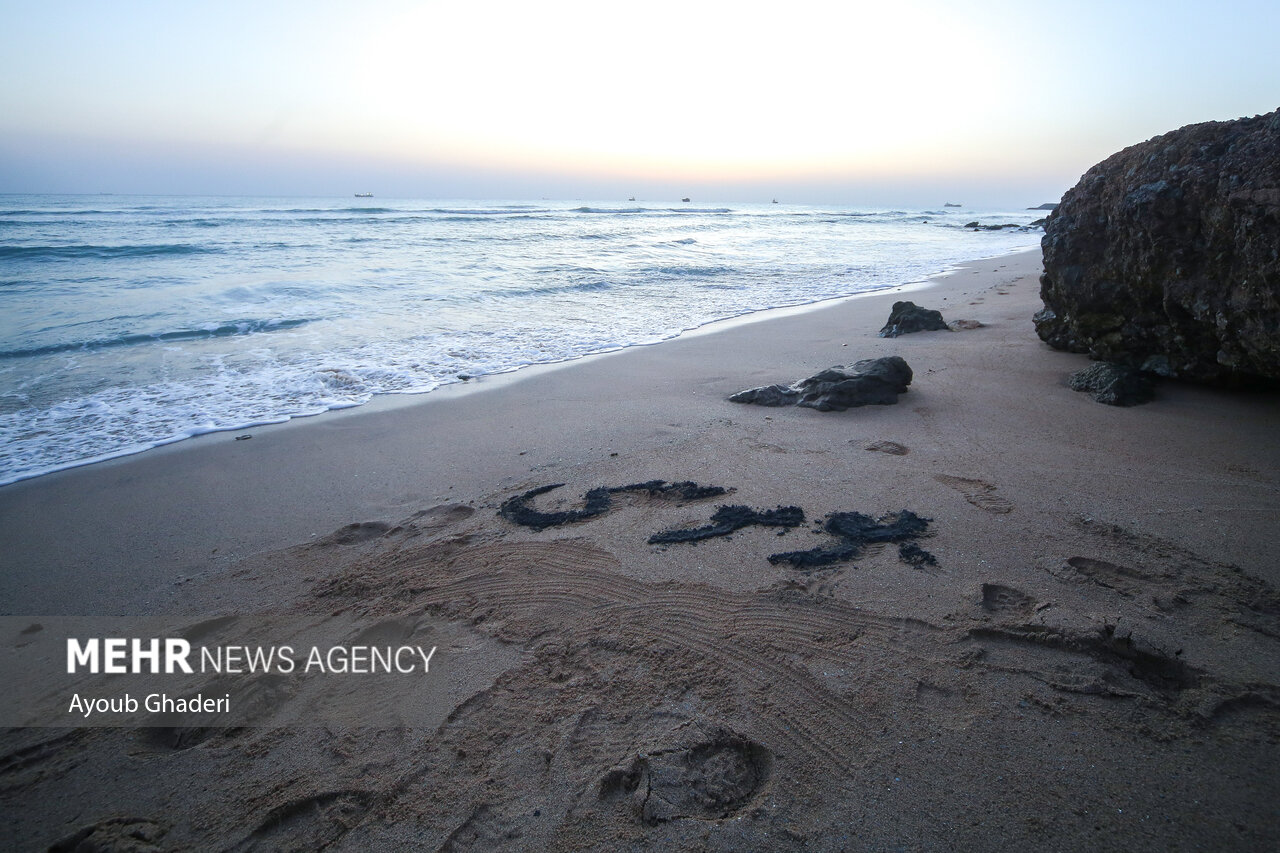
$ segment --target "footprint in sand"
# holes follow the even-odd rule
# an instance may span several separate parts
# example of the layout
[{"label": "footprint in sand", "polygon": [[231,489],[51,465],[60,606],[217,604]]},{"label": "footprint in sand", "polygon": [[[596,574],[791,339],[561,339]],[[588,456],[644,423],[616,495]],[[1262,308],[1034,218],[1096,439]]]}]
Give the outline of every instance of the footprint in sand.
[{"label": "footprint in sand", "polygon": [[1028,614],[1033,611],[1037,603],[1035,599],[1018,589],[1000,584],[983,583],[981,589],[982,598],[980,607],[989,612],[999,614]]},{"label": "footprint in sand", "polygon": [[321,849],[335,843],[362,820],[375,800],[375,795],[365,790],[352,789],[316,793],[276,805],[267,812],[257,828],[238,845],[236,849]]},{"label": "footprint in sand", "polygon": [[474,508],[464,504],[456,503],[450,503],[436,506],[416,512],[413,516],[413,522],[417,527],[427,530],[436,530],[457,523],[470,517],[475,512]]},{"label": "footprint in sand", "polygon": [[1066,560],[1067,564],[1082,578],[1115,591],[1124,596],[1132,596],[1146,590],[1151,590],[1159,578],[1147,573],[1103,560],[1079,556],[1073,556]]},{"label": "footprint in sand", "polygon": [[995,514],[1004,514],[1012,512],[1014,505],[1010,501],[996,493],[996,489],[994,485],[981,480],[943,474],[935,475],[935,480],[959,491],[969,503],[985,511]]},{"label": "footprint in sand", "polygon": [[371,522],[355,522],[344,526],[317,540],[314,544],[319,547],[333,547],[343,545],[355,544],[377,538],[385,534],[391,529],[390,525],[383,522],[369,521]]},{"label": "footprint in sand", "polygon": [[157,845],[170,829],[166,824],[148,818],[136,817],[113,817],[85,827],[53,844],[49,849],[55,851],[68,850],[155,850],[162,849]]},{"label": "footprint in sand", "polygon": [[431,632],[431,625],[424,617],[412,613],[384,620],[365,628],[343,645],[351,647],[360,646],[402,646],[413,640],[420,641]]},{"label": "footprint in sand", "polygon": [[864,450],[871,451],[875,451],[897,456],[902,456],[909,453],[909,448],[906,446],[897,442],[885,440],[872,443],[866,446]]},{"label": "footprint in sand", "polygon": [[222,615],[203,620],[181,630],[178,635],[193,643],[210,637],[239,622],[240,617],[232,615]]},{"label": "footprint in sand", "polygon": [[670,748],[649,750],[626,768],[616,768],[608,773],[600,784],[600,799],[605,800],[629,799],[635,814],[644,824],[652,825],[681,819],[721,820],[744,808],[769,778],[773,755],[761,744],[725,730],[704,741]]},{"label": "footprint in sand", "polygon": [[[317,540],[312,544],[325,548],[363,543],[391,534],[401,533],[404,528],[379,521],[365,521],[348,524]],[[475,512],[474,508],[464,504],[450,503],[417,511],[407,522],[409,530],[435,531],[467,519]]]}]

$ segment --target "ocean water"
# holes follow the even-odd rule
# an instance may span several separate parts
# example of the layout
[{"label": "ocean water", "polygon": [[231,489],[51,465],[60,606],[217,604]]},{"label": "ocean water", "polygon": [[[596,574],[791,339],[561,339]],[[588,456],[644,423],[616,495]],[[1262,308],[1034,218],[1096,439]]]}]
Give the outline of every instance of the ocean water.
[{"label": "ocean water", "polygon": [[350,198],[268,198],[0,195],[0,485],[210,432],[251,426],[363,404],[379,393],[421,393],[474,376],[659,341],[713,321],[773,307],[803,304],[916,281],[960,262],[1038,246],[1039,230],[971,231],[965,222],[1027,224],[1043,215],[1039,211],[887,210],[781,204],[711,204],[668,202],[492,202]]}]

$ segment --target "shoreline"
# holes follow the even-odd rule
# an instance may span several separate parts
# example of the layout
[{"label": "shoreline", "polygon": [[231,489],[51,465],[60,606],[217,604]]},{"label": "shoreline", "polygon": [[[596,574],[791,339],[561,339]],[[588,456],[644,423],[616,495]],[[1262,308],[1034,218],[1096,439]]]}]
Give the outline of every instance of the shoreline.
[{"label": "shoreline", "polygon": [[[1153,403],[1127,410],[1100,405],[1065,384],[1088,359],[1048,349],[1033,333],[1041,256],[1033,252],[975,261],[913,293],[913,301],[980,328],[876,338],[899,291],[882,291],[829,306],[438,390],[406,405],[358,408],[255,430],[249,442],[221,433],[0,488],[1,595],[11,628],[40,618],[48,634],[75,617],[96,617],[107,636],[183,636],[207,645],[437,645],[435,694],[399,682],[378,704],[428,709],[420,726],[308,726],[302,693],[267,702],[268,720],[247,727],[7,729],[0,751],[24,758],[3,793],[14,847],[35,847],[129,823],[175,847],[302,846],[358,850],[456,847],[650,850],[969,848],[1269,849],[1279,842],[1273,770],[1280,753],[1280,546],[1271,533],[1280,517],[1280,393],[1240,394],[1162,382]],[[736,405],[726,397],[747,387],[793,382],[830,366],[887,355],[905,358],[915,378],[897,404],[835,412]],[[832,544],[825,522],[853,511],[885,524],[907,510],[928,522],[902,540],[862,547],[847,560],[805,570],[769,556]],[[723,504],[803,512],[803,525],[747,527],[691,544],[654,535],[705,526]],[[578,509],[595,488],[615,489],[607,511],[542,530],[517,525],[499,512],[522,494],[541,512]],[[227,695],[242,708],[247,684],[194,678],[169,694]],[[631,485],[661,480],[725,488],[722,496],[681,498]]]},{"label": "shoreline", "polygon": [[[828,340],[846,320],[873,333],[880,328],[892,302],[903,293],[942,288],[983,264],[1038,263],[1038,250],[975,260],[923,280],[887,289],[729,318],[652,345],[632,347],[480,377],[479,381],[454,383],[420,395],[381,395],[367,404],[256,427],[206,433],[128,454],[53,472],[0,487],[0,540],[31,545],[30,551],[19,548],[12,561],[21,575],[49,557],[48,545],[63,553],[57,563],[64,571],[87,579],[77,554],[92,547],[87,536],[74,547],[57,548],[64,535],[51,529],[49,513],[33,511],[35,507],[69,509],[94,518],[119,514],[130,519],[121,526],[134,530],[185,529],[187,542],[162,534],[169,548],[153,551],[147,563],[176,562],[175,575],[204,569],[212,552],[224,553],[229,532],[240,556],[313,539],[336,527],[344,516],[376,517],[386,504],[348,491],[322,522],[309,521],[303,505],[334,503],[335,493],[319,482],[320,468],[328,464],[343,471],[344,479],[357,480],[369,473],[341,458],[346,433],[385,435],[391,430],[403,441],[439,414],[449,420],[454,407],[482,407],[486,421],[499,419],[508,402],[519,407],[542,382],[557,388],[566,376],[609,374],[616,370],[625,379],[652,375],[652,367],[628,368],[637,361],[678,361],[685,350],[705,348],[722,339],[731,347],[775,329],[790,337],[810,319]],[[136,537],[115,529],[103,537],[100,562],[110,572],[131,576]],[[802,356],[804,367],[780,365],[770,381],[794,381],[829,365],[815,361],[800,339],[781,350]],[[244,467],[244,458],[265,445],[278,478],[268,477],[266,468]],[[233,506],[265,495],[248,525]],[[23,601],[11,593],[12,576],[0,577],[0,600]],[[301,468],[316,469],[290,489],[282,480]],[[163,522],[153,517],[153,488],[163,493]],[[192,491],[192,480],[216,484],[217,491],[203,496]],[[406,493],[413,494],[404,471],[392,471]],[[308,437],[322,443],[325,449],[308,451],[303,443]],[[231,432],[250,432],[254,439],[236,443]],[[490,403],[477,403],[486,390],[499,395]],[[488,471],[490,481],[499,479],[500,465]],[[184,518],[179,509],[186,504],[195,518]],[[742,389],[723,385],[723,397]],[[135,493],[120,486],[143,482]],[[741,388],[754,382],[744,374]],[[448,499],[448,488],[434,497]],[[740,408],[726,403],[731,414]]]},{"label": "shoreline", "polygon": [[[935,336],[920,333],[889,340],[874,337],[905,286],[832,300],[757,321],[731,320],[649,346],[637,346],[452,384],[423,395],[386,395],[368,404],[246,430],[210,433],[125,456],[60,471],[0,488],[0,540],[21,545],[11,559],[19,577],[56,553],[62,572],[88,579],[79,554],[99,552],[99,565],[128,577],[137,574],[137,531],[157,533],[142,540],[153,548],[142,565],[169,564],[171,575],[190,575],[227,561],[227,539],[239,557],[314,539],[352,519],[388,518],[428,496],[446,502],[457,483],[437,483],[441,476],[499,487],[530,456],[554,464],[599,465],[598,449],[569,455],[556,445],[562,437],[530,423],[530,440],[522,443],[518,429],[503,426],[513,409],[535,411],[553,424],[577,417],[572,433],[602,444],[612,431],[620,450],[636,439],[636,423],[693,402],[708,417],[770,419],[771,411],[723,403],[731,393],[756,385],[795,381],[831,365],[883,354],[928,350]],[[947,319],[991,320],[987,295],[1040,268],[1038,251],[977,260],[921,283],[928,307],[940,308]],[[1036,339],[1029,318],[1040,305],[1034,274],[1024,286],[1024,343],[1040,362],[1060,364],[1053,382],[1064,388],[1066,374],[1089,364],[1085,357],[1051,350]],[[1201,398],[1236,409],[1249,423],[1251,398],[1180,383],[1164,383],[1166,398]],[[59,517],[68,513],[93,519],[118,518],[98,542],[83,534],[73,546]],[[697,359],[718,364],[689,395],[661,378],[660,373],[676,374]],[[982,329],[945,335],[952,344],[1008,333],[1011,318]],[[1127,423],[1151,408],[1102,410],[1082,414],[1112,424]],[[900,406],[857,409],[860,418],[874,422],[904,409]],[[571,389],[580,378],[602,401],[595,405]],[[0,600],[23,601],[11,594],[12,572],[0,579]],[[918,378],[906,400],[919,399],[924,377],[915,363]],[[247,432],[254,440],[236,442],[230,432]],[[627,410],[631,418],[609,413],[609,405]],[[450,459],[461,448],[469,466]],[[741,363],[735,352],[750,352],[749,363]],[[567,394],[565,408],[555,405],[556,396]],[[492,457],[494,447],[504,450],[502,461]]]},{"label": "shoreline", "polygon": [[337,405],[321,411],[284,416],[280,418],[210,429],[189,435],[175,436],[147,445],[77,461],[0,481],[0,488],[45,477],[49,475],[128,458],[172,445],[196,441],[226,433],[280,426],[355,410],[377,410],[415,404],[427,395],[458,387],[469,389],[489,387],[494,380],[525,376],[527,371],[557,369],[583,361],[639,348],[655,346],[692,335],[711,334],[742,324],[747,324],[819,310],[853,300],[889,293],[907,293],[926,288],[956,271],[977,263],[1025,253],[1039,252],[1038,248],[1006,251],[951,265],[950,268],[896,285],[808,302],[751,310],[744,313],[715,319],[683,330],[669,337],[561,359],[520,365],[503,370],[443,383],[428,391],[375,393],[367,402]]}]

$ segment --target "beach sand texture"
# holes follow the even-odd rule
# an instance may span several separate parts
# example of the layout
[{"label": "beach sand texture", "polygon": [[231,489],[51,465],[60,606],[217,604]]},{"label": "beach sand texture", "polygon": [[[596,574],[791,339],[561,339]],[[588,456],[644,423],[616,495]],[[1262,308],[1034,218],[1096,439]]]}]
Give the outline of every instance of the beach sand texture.
[{"label": "beach sand texture", "polygon": [[[268,708],[266,725],[227,729],[25,728],[0,734],[0,791],[8,849],[92,841],[96,849],[447,850],[1275,849],[1280,843],[1276,768],[1280,762],[1280,397],[1162,383],[1155,402],[1128,410],[1100,405],[1065,384],[1086,358],[1050,350],[1034,336],[1040,254],[1035,252],[976,262],[909,294],[885,293],[685,336],[672,341],[282,426],[226,433],[0,489],[1,597],[11,615],[108,613],[128,636],[198,628],[207,643],[265,642],[261,626],[341,620],[350,637],[412,639],[425,622],[445,626],[438,667],[449,694],[437,725],[386,727],[289,725],[287,689]],[[831,365],[899,354],[915,372],[899,403],[836,412],[734,405],[726,397],[747,387],[796,381]],[[890,520],[904,509],[930,520],[926,530],[864,547],[850,560],[800,570],[768,556],[839,543],[819,526],[834,512]],[[581,509],[588,490],[658,480],[724,487],[725,495],[701,497],[644,489],[613,493],[603,513],[536,531],[499,515],[504,502],[557,483],[526,503],[541,512]],[[721,505],[802,509],[802,526],[750,526],[693,543],[649,544],[656,532],[707,525]],[[981,327],[877,338],[894,300],[906,298]]]}]

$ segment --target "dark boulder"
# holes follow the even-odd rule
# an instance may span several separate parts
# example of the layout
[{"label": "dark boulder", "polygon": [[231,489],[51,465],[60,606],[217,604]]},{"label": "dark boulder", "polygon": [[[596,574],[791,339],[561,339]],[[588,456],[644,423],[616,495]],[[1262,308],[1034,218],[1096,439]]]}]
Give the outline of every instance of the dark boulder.
[{"label": "dark boulder", "polygon": [[888,320],[879,333],[880,337],[897,337],[903,334],[925,331],[947,330],[948,326],[939,311],[918,306],[909,301],[894,302]]},{"label": "dark boulder", "polygon": [[790,386],[774,385],[751,389],[735,394],[728,399],[733,402],[770,406],[795,405],[826,411],[840,411],[869,404],[886,405],[896,403],[899,395],[906,392],[913,377],[911,369],[901,357],[891,356],[859,361],[850,368],[839,366],[832,367]]},{"label": "dark boulder", "polygon": [[781,385],[770,385],[741,391],[731,396],[729,400],[737,403],[752,404],[770,407],[777,407],[793,405],[799,401],[799,392],[793,387]]},{"label": "dark boulder", "polygon": [[1129,366],[1104,362],[1098,362],[1070,376],[1069,385],[1073,390],[1090,392],[1094,400],[1105,404],[1119,406],[1132,406],[1151,401],[1154,395],[1153,383],[1149,376]]},{"label": "dark boulder", "polygon": [[1040,293],[1046,308],[1034,316],[1038,335],[1053,347],[1165,375],[1227,385],[1280,379],[1280,163],[1280,115],[1279,111],[1248,119],[1191,125],[1123,150],[1090,169],[1048,217],[1042,242],[1044,262]]}]

